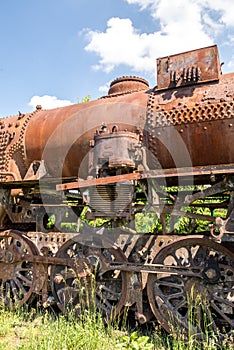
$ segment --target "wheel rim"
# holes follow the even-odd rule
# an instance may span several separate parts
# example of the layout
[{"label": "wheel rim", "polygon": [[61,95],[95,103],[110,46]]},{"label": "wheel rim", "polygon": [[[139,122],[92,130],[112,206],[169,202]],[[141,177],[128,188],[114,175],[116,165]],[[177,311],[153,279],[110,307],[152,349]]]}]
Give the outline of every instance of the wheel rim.
[{"label": "wheel rim", "polygon": [[102,269],[105,263],[115,262],[122,263],[126,260],[122,252],[118,249],[110,244],[106,239],[98,237],[101,242],[100,247],[95,247],[82,243],[81,234],[74,239],[69,240],[61,247],[56,256],[60,258],[71,258],[75,263],[72,267],[57,265],[52,267],[51,274],[51,284],[53,295],[60,309],[65,313],[72,310],[78,315],[82,312],[83,308],[94,308],[101,313],[103,317],[110,319],[114,318],[122,311],[126,298],[128,280],[127,273],[114,270],[108,270]]},{"label": "wheel rim", "polygon": [[27,261],[17,261],[17,255],[29,254],[34,255],[38,254],[36,247],[28,238],[19,232],[8,231],[0,233],[0,302],[6,306],[18,306],[24,304],[30,300],[34,290],[35,292],[38,276],[38,270],[36,265]]},{"label": "wheel rim", "polygon": [[173,275],[169,273],[161,274],[150,274],[147,285],[147,291],[150,304],[153,312],[160,323],[168,332],[178,332],[178,326],[185,335],[193,334],[202,335],[207,331],[211,331],[221,335],[224,334],[230,334],[234,328],[234,255],[227,249],[219,244],[207,239],[199,239],[189,238],[180,240],[169,245],[160,251],[153,262],[156,264],[162,264],[174,266],[189,267],[193,268],[200,267],[203,271],[201,277],[188,277],[181,275]]}]

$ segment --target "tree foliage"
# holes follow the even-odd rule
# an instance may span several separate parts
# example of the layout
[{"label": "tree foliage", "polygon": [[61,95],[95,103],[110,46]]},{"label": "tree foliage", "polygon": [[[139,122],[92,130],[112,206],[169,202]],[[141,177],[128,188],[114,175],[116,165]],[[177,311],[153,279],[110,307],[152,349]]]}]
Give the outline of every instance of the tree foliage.
[{"label": "tree foliage", "polygon": [[78,97],[77,102],[78,103],[82,103],[91,101],[91,95],[89,94],[87,95],[80,100]]}]

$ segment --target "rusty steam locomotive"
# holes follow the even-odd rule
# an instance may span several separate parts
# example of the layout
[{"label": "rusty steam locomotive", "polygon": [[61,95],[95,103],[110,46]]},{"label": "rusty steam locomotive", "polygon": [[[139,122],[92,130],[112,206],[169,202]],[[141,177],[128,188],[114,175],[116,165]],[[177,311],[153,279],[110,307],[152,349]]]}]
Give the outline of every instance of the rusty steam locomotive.
[{"label": "rusty steam locomotive", "polygon": [[[82,305],[87,306],[90,300],[90,287],[94,282],[95,304],[105,318],[117,316],[126,308],[132,310],[140,324],[156,318],[168,332],[175,326],[201,332],[204,325],[204,313],[196,306],[197,320],[189,318],[190,296],[204,299],[206,321],[219,333],[232,333],[234,328],[234,141],[234,74],[222,74],[216,45],[201,49],[157,59],[157,87],[151,88],[146,80],[133,76],[125,76],[112,81],[108,94],[96,100],[51,110],[43,110],[40,105],[31,113],[2,118],[0,122],[1,147],[0,163],[0,298],[3,305],[17,305],[28,304],[37,298],[45,307],[54,302],[63,312],[71,308],[78,313]],[[151,227],[146,220],[153,222]]]}]

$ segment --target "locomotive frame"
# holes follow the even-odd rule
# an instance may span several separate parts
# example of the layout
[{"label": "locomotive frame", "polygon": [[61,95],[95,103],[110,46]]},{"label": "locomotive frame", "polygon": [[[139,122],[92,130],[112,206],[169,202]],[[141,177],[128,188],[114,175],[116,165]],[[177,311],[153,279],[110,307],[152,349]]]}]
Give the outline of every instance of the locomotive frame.
[{"label": "locomotive frame", "polygon": [[[5,306],[29,304],[36,297],[44,307],[55,304],[64,312],[71,309],[78,315],[83,304],[86,308],[91,302],[91,289],[94,283],[95,304],[105,318],[114,318],[128,308],[135,312],[135,317],[141,324],[156,319],[169,332],[178,326],[186,333],[192,329],[195,334],[204,332],[204,314],[212,328],[220,334],[232,334],[234,326],[234,149],[231,140],[233,136],[234,74],[222,76],[216,46],[157,59],[158,85],[151,90],[144,79],[136,77],[121,77],[112,82],[108,95],[98,100],[45,112],[39,105],[35,112],[1,119],[0,201],[0,300]],[[145,215],[153,213],[159,226],[152,228],[152,232],[137,232],[136,219],[139,213]],[[191,296],[193,301],[202,297],[205,305],[195,305],[197,320],[189,318]],[[187,227],[176,231],[175,226],[183,217],[188,219]],[[197,219],[204,222],[204,228],[197,231]],[[102,218],[101,226],[90,226],[91,221],[95,223]],[[66,229],[66,222],[71,223],[75,230]],[[200,214],[196,208],[206,208]],[[215,212],[225,213],[222,217]]]}]

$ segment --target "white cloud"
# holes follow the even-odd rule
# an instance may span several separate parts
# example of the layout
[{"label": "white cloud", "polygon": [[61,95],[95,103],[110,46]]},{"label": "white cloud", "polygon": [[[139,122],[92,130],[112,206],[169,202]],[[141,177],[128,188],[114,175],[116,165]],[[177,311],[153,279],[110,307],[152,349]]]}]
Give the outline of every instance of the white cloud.
[{"label": "white cloud", "polygon": [[68,100],[61,100],[59,99],[55,96],[43,95],[45,96],[33,96],[28,104],[35,109],[37,105],[41,105],[43,109],[51,109],[59,107],[67,106],[72,104],[72,102]]},{"label": "white cloud", "polygon": [[144,9],[151,5],[155,5],[156,3],[156,6],[159,1],[157,0],[124,0],[126,1],[130,4],[135,4],[139,5],[141,9]]},{"label": "white cloud", "polygon": [[108,20],[106,30],[101,32],[90,30],[86,30],[86,35],[88,43],[84,50],[95,53],[99,57],[98,62],[93,68],[97,70],[103,70],[108,73],[118,66],[123,65],[130,67],[133,71],[154,74],[155,70],[155,58],[177,53],[211,45],[216,43],[216,36],[220,34],[226,28],[234,25],[234,0],[131,0],[124,0],[131,4],[139,5],[140,10],[148,9],[153,19],[155,19],[155,31],[149,34],[143,33],[135,27],[129,18],[121,19],[117,17]]},{"label": "white cloud", "polygon": [[170,14],[171,12],[175,12],[182,6],[182,10],[178,18],[182,15],[183,10],[188,6],[197,6],[202,15],[204,10],[212,11],[216,11],[217,21],[226,25],[227,26],[234,26],[234,1],[232,0],[181,0],[124,0],[130,4],[134,4],[138,5],[142,11],[148,7],[150,9],[152,17],[157,18],[162,18],[160,10],[161,7],[167,8],[167,10],[163,16],[167,21],[167,14]]},{"label": "white cloud", "polygon": [[[213,43],[211,39],[203,30],[202,26],[196,18],[195,12],[184,19],[184,25],[178,20],[166,23],[162,23],[162,30],[150,34],[140,33],[137,29],[133,27],[132,21],[129,19],[111,18],[107,24],[107,28],[105,32],[90,31],[86,34],[90,42],[85,48],[87,51],[96,53],[100,58],[98,63],[93,68],[97,70],[101,69],[108,73],[121,64],[128,66],[133,70],[139,72],[148,72],[150,73],[155,71],[155,58],[170,54],[197,48],[203,46],[210,45]],[[188,29],[184,30],[186,24]],[[194,31],[196,34],[194,37]]]},{"label": "white cloud", "polygon": [[101,33],[93,31],[88,32],[87,35],[90,41],[88,45],[84,48],[88,51],[94,52],[100,56],[99,63],[93,69],[102,69],[107,73],[114,69],[117,65],[123,64],[131,66],[134,70],[142,70],[143,66],[145,71],[152,69],[152,63],[149,57],[149,49],[148,40],[149,36],[146,34],[141,34],[134,28],[130,19],[121,19],[116,17],[108,20],[106,32]]},{"label": "white cloud", "polygon": [[207,8],[211,10],[216,11],[217,17],[219,22],[224,24],[226,26],[234,27],[234,1],[232,0],[196,0],[199,5],[203,8]]},{"label": "white cloud", "polygon": [[105,93],[106,94],[109,90],[111,81],[110,81],[105,84],[99,87],[98,89],[101,93]]},{"label": "white cloud", "polygon": [[217,35],[222,31],[223,27],[223,25],[213,20],[211,16],[207,13],[206,12],[203,16],[203,20],[207,27],[207,32],[211,35]]}]

